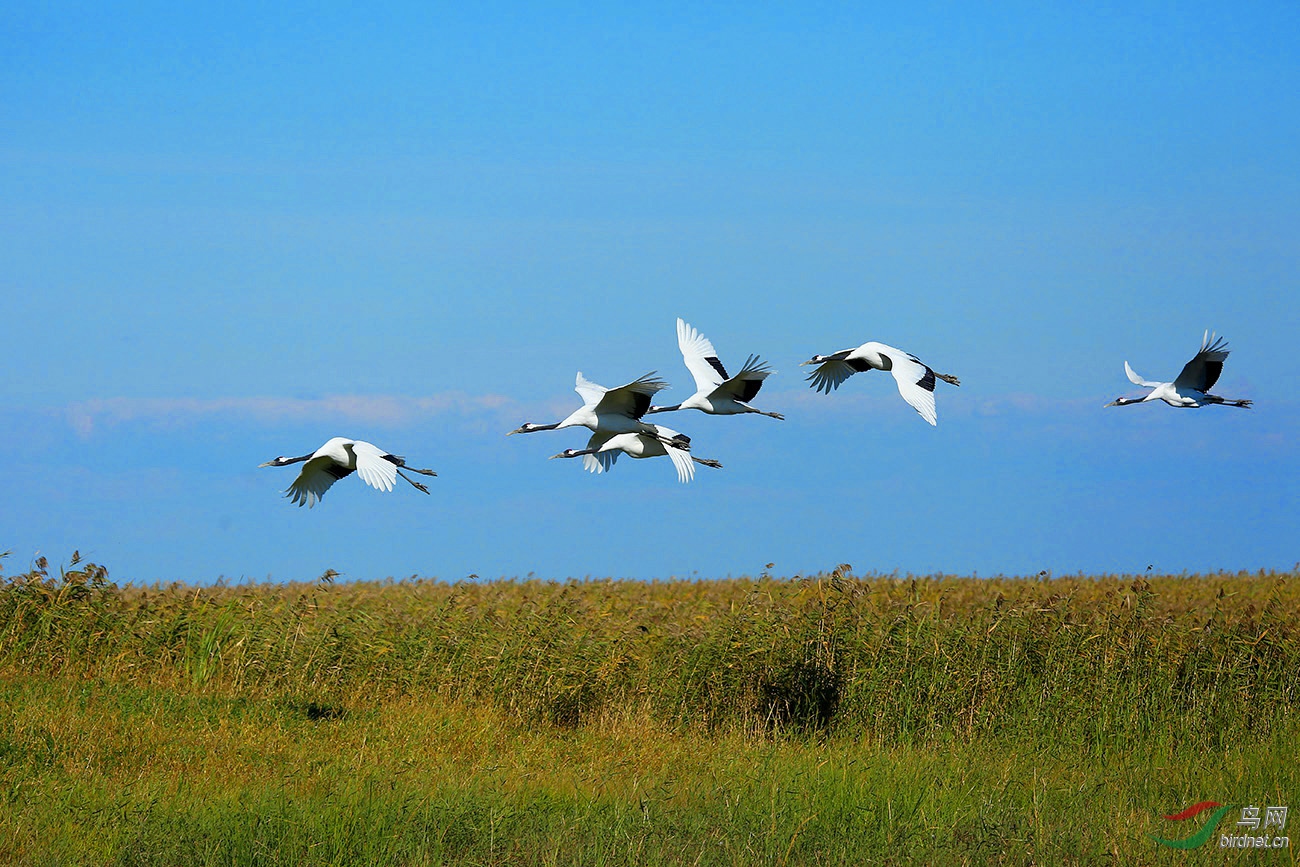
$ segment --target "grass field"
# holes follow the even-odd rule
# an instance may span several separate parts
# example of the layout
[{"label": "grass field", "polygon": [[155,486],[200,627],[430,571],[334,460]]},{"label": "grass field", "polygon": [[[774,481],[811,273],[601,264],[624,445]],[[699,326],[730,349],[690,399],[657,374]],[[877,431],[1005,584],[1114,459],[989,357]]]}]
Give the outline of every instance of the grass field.
[{"label": "grass field", "polygon": [[845,569],[809,578],[647,583],[632,581],[331,584],[118,588],[99,567],[74,562],[67,571],[10,576],[0,588],[0,861],[23,864],[876,863],[1006,864],[1295,863],[1300,844],[1277,852],[1180,851],[1159,846],[1148,836],[1185,837],[1198,826],[1159,818],[1201,800],[1293,806],[1299,791],[1300,577],[1295,574],[1009,579],[854,577]]}]

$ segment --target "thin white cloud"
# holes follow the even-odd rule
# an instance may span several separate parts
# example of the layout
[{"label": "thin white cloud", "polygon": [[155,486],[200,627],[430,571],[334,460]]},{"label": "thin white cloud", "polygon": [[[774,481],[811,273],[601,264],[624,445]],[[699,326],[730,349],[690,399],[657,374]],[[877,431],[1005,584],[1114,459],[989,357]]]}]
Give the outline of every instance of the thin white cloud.
[{"label": "thin white cloud", "polygon": [[[374,395],[330,395],[317,398],[256,397],[197,398],[102,398],[72,403],[62,408],[63,417],[79,437],[88,438],[101,428],[131,423],[167,429],[181,428],[215,418],[272,424],[319,422],[398,428],[434,418],[454,419],[473,430],[511,429],[523,421],[554,422],[567,416],[579,403],[576,398],[557,394],[547,400],[520,401],[500,394],[470,395],[460,391],[424,396]],[[939,405],[940,424],[946,427],[990,424],[996,419],[1034,429],[1050,429],[1054,435],[1086,439],[1099,436],[1112,440],[1126,430],[1133,436],[1148,436],[1153,429],[1187,430],[1187,411],[1155,406],[1142,410],[1104,410],[1102,398],[1056,397],[1027,393],[977,395],[951,391]],[[891,386],[868,393],[838,393],[828,396],[805,389],[765,392],[760,405],[814,425],[820,423],[912,426],[917,418]],[[1291,400],[1266,404],[1238,420],[1266,422],[1242,432],[1258,447],[1269,451],[1292,447],[1300,406]],[[1196,412],[1213,417],[1226,411],[1210,408]],[[1118,429],[1114,424],[1118,419],[1126,420]],[[658,422],[671,424],[667,418],[657,417]]]},{"label": "thin white cloud", "polygon": [[[1011,393],[975,396],[942,386],[937,401],[940,417],[958,418],[975,416],[986,417],[1009,415],[1060,415],[1074,413],[1101,405],[1097,400],[1057,398],[1028,393]],[[898,407],[907,408],[890,379],[881,390],[866,392],[836,392],[828,396],[809,389],[764,393],[765,399],[756,403],[783,411],[793,407],[802,412],[821,415],[857,415],[867,412],[872,413],[887,412]],[[900,417],[910,418],[909,414],[901,412]]]},{"label": "thin white cloud", "polygon": [[499,395],[471,396],[458,391],[436,395],[415,397],[388,395],[334,395],[317,398],[250,397],[204,398],[110,398],[82,401],[67,405],[65,418],[78,435],[89,438],[99,426],[138,422],[166,426],[182,426],[210,416],[232,417],[279,423],[290,421],[325,419],[390,426],[397,426],[440,415],[475,416],[517,411],[518,404],[510,398]]},{"label": "thin white cloud", "polygon": [[[944,393],[937,398],[939,425],[947,430],[988,430],[990,425],[1008,424],[1069,439],[1149,442],[1155,430],[1177,437],[1223,430],[1226,424],[1239,431],[1240,442],[1271,452],[1292,448],[1297,439],[1300,401],[1273,401],[1258,405],[1248,413],[1214,406],[1198,410],[1173,409],[1162,404],[1126,410],[1104,408],[1113,395],[1063,397],[1023,392],[984,394],[940,387]],[[788,419],[798,418],[814,424],[859,424],[912,426],[918,418],[888,382],[888,388],[826,395],[807,389],[763,393],[761,406],[786,413]]]}]

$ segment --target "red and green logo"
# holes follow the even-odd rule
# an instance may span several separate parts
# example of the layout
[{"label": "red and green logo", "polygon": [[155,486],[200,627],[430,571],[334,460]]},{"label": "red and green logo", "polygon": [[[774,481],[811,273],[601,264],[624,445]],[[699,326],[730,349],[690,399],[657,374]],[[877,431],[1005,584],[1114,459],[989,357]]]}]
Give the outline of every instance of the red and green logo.
[{"label": "red and green logo", "polygon": [[1204,801],[1195,804],[1180,812],[1162,817],[1169,821],[1184,821],[1195,817],[1208,810],[1215,810],[1198,832],[1182,839],[1165,839],[1155,835],[1150,835],[1158,844],[1179,849],[1193,849],[1201,846],[1211,838],[1219,822],[1228,811],[1233,809],[1233,805],[1225,805],[1212,801]]}]

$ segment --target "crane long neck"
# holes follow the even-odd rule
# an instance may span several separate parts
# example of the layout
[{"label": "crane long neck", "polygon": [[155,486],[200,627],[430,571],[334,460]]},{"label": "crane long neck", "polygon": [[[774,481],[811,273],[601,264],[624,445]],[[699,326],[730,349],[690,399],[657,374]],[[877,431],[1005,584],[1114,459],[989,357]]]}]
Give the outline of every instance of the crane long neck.
[{"label": "crane long neck", "polygon": [[570,458],[595,454],[601,450],[598,448],[588,448],[581,450],[567,450],[558,454],[551,456],[551,459]]},{"label": "crane long neck", "polygon": [[647,410],[647,414],[680,410],[682,405],[680,402],[679,404],[670,406],[652,406]]},{"label": "crane long neck", "polygon": [[530,423],[526,423],[519,428],[509,432],[507,436],[516,434],[550,430],[554,430],[558,428],[561,423],[548,424],[542,425]]}]

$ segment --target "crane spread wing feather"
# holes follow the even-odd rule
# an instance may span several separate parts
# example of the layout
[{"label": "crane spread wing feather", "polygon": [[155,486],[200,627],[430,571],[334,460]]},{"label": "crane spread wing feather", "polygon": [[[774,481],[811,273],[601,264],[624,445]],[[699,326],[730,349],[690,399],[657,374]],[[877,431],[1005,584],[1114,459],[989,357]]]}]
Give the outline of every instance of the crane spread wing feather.
[{"label": "crane spread wing feather", "polygon": [[615,463],[620,452],[616,450],[609,450],[583,456],[583,467],[589,472],[597,474],[608,471],[612,468]]},{"label": "crane spread wing feather", "polygon": [[579,370],[576,377],[575,390],[583,400],[585,406],[595,406],[602,398],[608,389],[586,379]]},{"label": "crane spread wing feather", "polygon": [[329,456],[313,457],[305,463],[301,471],[285,492],[285,496],[300,507],[305,505],[311,508],[322,499],[324,494],[338,478],[346,477],[350,472],[346,471],[339,475],[329,472],[330,468],[342,469]]},{"label": "crane spread wing feather", "polygon": [[738,401],[746,403],[754,398],[758,393],[765,378],[773,373],[768,364],[755,355],[750,355],[741,370],[735,375],[719,385],[716,391],[721,391]]},{"label": "crane spread wing feather", "polygon": [[1196,356],[1186,364],[1174,382],[1175,387],[1205,392],[1215,385],[1221,373],[1223,364],[1229,353],[1226,342],[1222,337],[1216,338],[1207,332],[1203,337],[1202,345]]},{"label": "crane spread wing feather", "polygon": [[696,329],[678,318],[677,323],[678,344],[686,366],[693,376],[698,392],[707,392],[722,384],[728,377],[725,368],[718,358],[713,344]]},{"label": "crane spread wing feather", "polygon": [[655,394],[669,386],[661,379],[653,371],[638,379],[621,387],[605,390],[595,403],[594,410],[597,414],[621,414],[639,420],[648,409]]},{"label": "crane spread wing feather", "polygon": [[353,441],[352,450],[355,455],[357,473],[366,484],[378,490],[392,491],[397,477],[397,465],[387,459],[387,453],[370,443],[362,441]]},{"label": "crane spread wing feather", "polygon": [[891,371],[896,381],[901,396],[931,425],[937,425],[937,416],[933,392],[935,387],[935,375],[933,371],[914,356],[898,351],[887,353],[881,352],[888,355],[892,363]]},{"label": "crane spread wing feather", "polygon": [[1127,361],[1124,362],[1127,378],[1134,384],[1139,386],[1152,388],[1157,387],[1163,383],[1150,382],[1143,378],[1133,370]]},{"label": "crane spread wing feather", "polygon": [[[615,450],[599,451],[593,454],[583,455],[583,467],[589,472],[597,474],[610,470],[617,459],[619,452]],[[587,449],[599,449],[612,438],[613,434],[606,432],[597,432],[592,434],[587,444]]]},{"label": "crane spread wing feather", "polygon": [[694,464],[688,451],[673,445],[666,445],[665,450],[672,461],[676,470],[679,481],[683,483],[689,483],[694,477]]},{"label": "crane spread wing feather", "polygon": [[832,358],[819,364],[809,375],[807,379],[815,390],[829,394],[833,389],[837,389],[842,382],[857,371],[846,361]]}]

